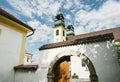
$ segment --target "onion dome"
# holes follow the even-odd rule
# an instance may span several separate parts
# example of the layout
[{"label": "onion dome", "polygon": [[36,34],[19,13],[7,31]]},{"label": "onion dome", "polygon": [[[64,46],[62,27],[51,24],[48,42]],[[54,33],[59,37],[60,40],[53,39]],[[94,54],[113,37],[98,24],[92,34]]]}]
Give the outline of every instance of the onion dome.
[{"label": "onion dome", "polygon": [[76,35],[74,33],[74,29],[73,25],[69,24],[71,25],[68,25],[66,30],[67,30],[66,34],[68,35],[66,36],[72,35]]},{"label": "onion dome", "polygon": [[61,13],[60,8],[56,16],[55,17],[55,22],[54,26],[60,26],[61,25],[65,27],[64,18],[63,14]]}]

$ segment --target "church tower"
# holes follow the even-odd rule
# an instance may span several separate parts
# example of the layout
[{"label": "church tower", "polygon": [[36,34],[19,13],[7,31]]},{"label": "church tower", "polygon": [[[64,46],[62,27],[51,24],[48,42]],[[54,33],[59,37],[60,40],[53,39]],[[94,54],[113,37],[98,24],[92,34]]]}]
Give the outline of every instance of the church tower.
[{"label": "church tower", "polygon": [[67,29],[66,35],[67,33],[67,37],[70,36],[74,36],[75,35],[74,30],[74,28],[72,24],[70,24],[68,25],[66,31]]},{"label": "church tower", "polygon": [[72,40],[72,37],[75,36],[74,29],[73,25],[72,24],[68,24],[67,28],[66,29],[66,40]]},{"label": "church tower", "polygon": [[66,41],[66,30],[64,21],[64,17],[60,10],[59,10],[56,16],[55,17],[55,23],[53,28],[54,30],[54,43]]}]

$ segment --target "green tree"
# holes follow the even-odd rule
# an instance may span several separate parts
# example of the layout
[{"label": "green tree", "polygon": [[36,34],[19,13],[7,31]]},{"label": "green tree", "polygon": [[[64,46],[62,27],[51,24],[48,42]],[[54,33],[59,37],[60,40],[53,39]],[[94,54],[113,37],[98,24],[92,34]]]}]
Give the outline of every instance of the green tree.
[{"label": "green tree", "polygon": [[117,53],[118,55],[118,59],[120,59],[120,44],[116,44]]}]

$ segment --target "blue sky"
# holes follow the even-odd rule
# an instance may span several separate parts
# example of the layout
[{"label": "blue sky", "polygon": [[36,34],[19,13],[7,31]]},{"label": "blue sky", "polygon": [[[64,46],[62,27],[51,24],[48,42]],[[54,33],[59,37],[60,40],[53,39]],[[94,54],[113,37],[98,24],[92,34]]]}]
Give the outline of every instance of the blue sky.
[{"label": "blue sky", "polygon": [[75,29],[75,33],[76,35],[85,33],[92,32],[104,29],[112,28],[116,27],[120,27],[120,0],[0,0],[0,6],[18,18],[29,25],[36,29],[35,34],[27,39],[26,50],[34,54],[33,58],[36,59],[38,54],[38,48],[44,44],[52,43],[53,37],[53,31],[54,19],[57,12],[59,8],[60,8],[65,18],[65,22],[66,26],[68,25],[68,21],[71,21]]}]

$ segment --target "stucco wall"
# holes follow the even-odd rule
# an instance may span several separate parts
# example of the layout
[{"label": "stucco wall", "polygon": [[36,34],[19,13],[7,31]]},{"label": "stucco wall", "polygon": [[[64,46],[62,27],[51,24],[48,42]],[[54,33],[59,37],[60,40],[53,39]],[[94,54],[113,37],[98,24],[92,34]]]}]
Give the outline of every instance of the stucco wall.
[{"label": "stucco wall", "polygon": [[29,70],[17,70],[15,73],[15,82],[39,82],[39,78],[40,78],[37,71]]},{"label": "stucco wall", "polygon": [[11,29],[7,28],[4,26],[0,25],[1,32],[0,39],[0,82],[14,82],[14,77],[15,79],[13,67],[16,65],[20,64],[19,63],[20,52],[22,39],[22,34],[18,32]]},{"label": "stucco wall", "polygon": [[57,48],[42,50],[39,52],[39,67],[40,65],[39,71],[40,75],[39,78],[40,76],[40,81],[43,82],[47,82],[47,75],[49,66],[51,62],[55,57],[57,55],[67,50],[71,50],[78,51],[81,53],[84,53],[92,62],[96,70],[97,76],[98,74],[99,82],[119,82],[120,80],[120,65],[118,63],[116,51],[113,43],[109,41],[105,41],[107,42],[100,42],[88,44],[84,44],[75,46],[70,46]]},{"label": "stucco wall", "polygon": [[[77,76],[78,75],[80,79],[89,79],[89,75],[90,75],[88,68],[84,62],[84,65],[86,66],[82,66],[82,62],[81,58],[80,58],[76,56],[72,56],[70,60],[71,60],[71,67],[72,65],[71,70],[71,76],[75,75],[74,74],[75,72]],[[76,62],[77,62],[77,63],[76,64]]]}]

